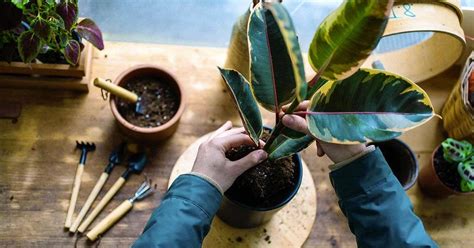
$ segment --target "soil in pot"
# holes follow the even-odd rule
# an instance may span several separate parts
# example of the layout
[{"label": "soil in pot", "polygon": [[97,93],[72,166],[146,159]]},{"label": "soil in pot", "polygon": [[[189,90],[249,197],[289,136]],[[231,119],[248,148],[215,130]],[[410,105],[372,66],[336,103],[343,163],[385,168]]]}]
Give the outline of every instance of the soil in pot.
[{"label": "soil in pot", "polygon": [[124,84],[123,87],[135,93],[141,97],[141,102],[143,106],[143,113],[135,113],[135,103],[130,103],[121,99],[117,99],[117,108],[120,114],[130,123],[136,126],[148,128],[157,127],[167,123],[175,115],[178,110],[180,102],[180,96],[176,89],[158,78],[148,76],[131,79]]},{"label": "soil in pot", "polygon": [[[226,196],[234,201],[256,208],[264,208],[274,206],[286,198],[293,188],[297,181],[296,165],[293,161],[292,156],[275,161],[271,161],[267,160],[248,170],[236,179],[236,180],[229,190],[225,192]],[[244,157],[251,152],[257,149],[255,146],[242,146],[233,148],[226,153],[227,159],[234,161]],[[268,130],[265,130],[263,135],[262,140],[266,141],[270,135]]]},{"label": "soil in pot", "polygon": [[457,164],[451,163],[445,160],[443,156],[443,149],[441,148],[436,151],[434,155],[433,160],[435,171],[440,180],[447,186],[455,191],[462,192],[460,187],[461,177],[457,170]]}]

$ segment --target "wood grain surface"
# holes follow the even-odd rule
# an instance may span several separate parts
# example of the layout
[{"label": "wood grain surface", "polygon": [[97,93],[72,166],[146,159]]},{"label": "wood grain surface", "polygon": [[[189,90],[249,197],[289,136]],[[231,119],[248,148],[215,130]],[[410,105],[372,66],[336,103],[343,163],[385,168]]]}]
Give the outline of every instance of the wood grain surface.
[{"label": "wood grain surface", "polygon": [[[100,90],[92,86],[89,94],[46,90],[16,90],[0,89],[0,101],[20,102],[24,105],[21,116],[15,125],[8,120],[0,120],[0,247],[72,247],[76,237],[71,237],[62,227],[64,222],[75,171],[80,152],[74,150],[76,140],[96,142],[97,150],[89,154],[82,181],[76,212],[82,207],[89,193],[105,167],[110,152],[122,139],[106,101],[101,98]],[[227,119],[239,124],[239,117],[221,83],[216,66],[225,62],[226,49],[108,42],[104,51],[94,53],[92,76],[113,79],[130,66],[145,63],[153,63],[174,74],[177,80],[184,85],[189,101],[177,131],[170,139],[151,149],[150,162],[143,172],[157,183],[158,192],[135,205],[134,209],[107,232],[101,240],[100,247],[127,247],[138,237],[154,208],[159,205],[160,199],[166,190],[169,176],[176,161],[186,148],[201,136],[215,129]],[[422,218],[429,233],[443,247],[471,247],[474,243],[474,196],[438,200],[424,197],[416,185],[408,193],[413,202],[416,213]],[[328,178],[328,166],[330,162],[327,158],[316,158],[314,147],[310,147],[302,154],[311,172],[316,187],[318,204],[316,222],[308,239],[302,247],[355,247],[355,239],[349,229],[345,218],[339,209],[336,197]],[[431,152],[443,139],[441,121],[435,118],[423,126],[409,132],[401,137],[416,151],[421,167],[429,163]],[[420,85],[429,92],[438,114],[458,76],[459,68],[454,68]],[[132,175],[128,182],[95,221],[93,226],[131,195],[143,180],[142,176]],[[125,169],[119,166],[114,170],[98,198],[99,200]],[[94,245],[81,238],[78,242],[78,247]],[[273,117],[265,112],[265,121],[270,125]]]}]

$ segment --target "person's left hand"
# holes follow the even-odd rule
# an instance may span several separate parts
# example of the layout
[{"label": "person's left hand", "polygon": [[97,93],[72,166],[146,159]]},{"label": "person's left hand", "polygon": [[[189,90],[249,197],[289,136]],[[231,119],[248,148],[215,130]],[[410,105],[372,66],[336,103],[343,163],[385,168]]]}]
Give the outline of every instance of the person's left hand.
[{"label": "person's left hand", "polygon": [[199,173],[208,177],[218,184],[224,192],[231,186],[237,177],[250,168],[258,164],[266,159],[268,155],[265,151],[260,149],[256,150],[239,160],[231,161],[225,157],[226,151],[234,147],[237,147],[241,145],[254,145],[254,144],[243,128],[232,129],[232,123],[228,121],[211,135],[211,137],[205,142],[200,145],[196,159],[194,163],[192,171]]}]

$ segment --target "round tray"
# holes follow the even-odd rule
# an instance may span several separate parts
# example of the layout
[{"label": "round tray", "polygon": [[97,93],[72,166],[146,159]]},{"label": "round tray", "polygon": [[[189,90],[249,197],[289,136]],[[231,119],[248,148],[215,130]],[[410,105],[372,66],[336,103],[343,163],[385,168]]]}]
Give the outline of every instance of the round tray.
[{"label": "round tray", "polygon": [[[213,221],[210,232],[206,237],[203,243],[203,247],[259,247],[263,246],[268,247],[301,247],[309,235],[316,217],[317,200],[315,186],[309,170],[303,160],[303,177],[300,189],[294,198],[267,223],[259,227],[246,229],[241,229],[232,227],[223,222],[216,216]],[[191,171],[200,144],[209,138],[210,133],[201,137],[187,148],[177,161],[170,176],[168,187],[170,187],[173,181],[180,175]]]}]

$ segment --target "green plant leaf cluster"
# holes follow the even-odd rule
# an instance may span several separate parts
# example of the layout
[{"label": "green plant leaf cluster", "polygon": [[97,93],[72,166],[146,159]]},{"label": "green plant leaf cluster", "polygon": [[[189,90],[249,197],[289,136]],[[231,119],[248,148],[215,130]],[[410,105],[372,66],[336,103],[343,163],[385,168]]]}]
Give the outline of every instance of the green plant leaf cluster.
[{"label": "green plant leaf cluster", "polygon": [[[244,127],[257,145],[262,125],[258,105],[275,113],[275,126],[264,148],[270,155],[270,159],[278,159],[298,152],[310,145],[314,138],[334,143],[346,144],[361,143],[391,139],[412,128],[419,126],[433,117],[434,111],[428,95],[419,87],[408,79],[382,70],[360,69],[360,67],[376,46],[385,29],[394,0],[345,0],[341,6],[327,17],[316,31],[309,50],[309,61],[316,74],[308,83],[305,79],[304,64],[296,33],[290,15],[280,3],[259,3],[252,9],[248,22],[248,41],[250,68],[251,75],[248,81],[235,71],[224,69],[219,69],[229,88],[243,120]],[[283,126],[281,122],[281,109],[284,104],[288,104],[285,114],[297,114],[306,116],[309,129],[307,134],[294,131]],[[305,111],[294,112],[296,108],[303,100],[310,100],[310,107]]]},{"label": "green plant leaf cluster", "polygon": [[81,52],[84,47],[83,43],[83,39],[88,41],[100,50],[104,49],[102,34],[100,30],[92,20],[86,18],[78,22],[78,7],[77,0],[0,0],[0,16],[2,16],[0,23],[0,60],[6,61],[10,62],[20,60],[26,63],[31,63],[34,59],[42,57],[49,58],[54,58],[57,62],[63,60],[72,65],[78,65]]},{"label": "green plant leaf cluster", "polygon": [[460,141],[450,138],[443,141],[441,145],[443,149],[443,156],[445,160],[449,162],[457,165],[457,171],[461,177],[461,181],[460,185],[462,192],[469,192],[474,191],[474,146],[467,141]]}]

